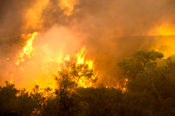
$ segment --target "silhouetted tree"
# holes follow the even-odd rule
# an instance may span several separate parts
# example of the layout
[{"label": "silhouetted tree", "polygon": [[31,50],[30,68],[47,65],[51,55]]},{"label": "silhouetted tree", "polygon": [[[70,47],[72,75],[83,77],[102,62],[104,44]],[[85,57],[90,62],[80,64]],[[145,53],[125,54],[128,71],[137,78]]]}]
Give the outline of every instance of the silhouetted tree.
[{"label": "silhouetted tree", "polygon": [[[86,85],[88,82],[88,84],[93,83],[97,80],[97,74],[95,73],[94,72],[93,68],[90,68],[88,64],[84,63],[77,63],[77,59],[75,59],[72,63],[68,61],[66,62],[66,66],[65,68],[58,72],[58,76],[55,76],[55,80],[57,84],[57,88],[55,90],[56,97],[53,99],[47,100],[47,105],[45,106],[42,114],[45,115],[53,115],[70,116],[76,116],[82,112],[82,105],[85,103],[83,99],[77,94],[76,95],[75,89],[80,85],[78,85],[80,81]],[[54,109],[56,110],[53,110]]]},{"label": "silhouetted tree", "polygon": [[[22,90],[20,91],[16,89],[14,84],[11,84],[6,81],[6,86],[1,88],[0,91],[0,115],[4,116],[11,115],[15,116],[16,114],[16,116],[23,115],[27,116],[31,115],[32,112],[36,106],[36,104],[34,100],[29,96],[27,92],[24,91],[26,90]],[[18,93],[18,97],[17,95]]]},{"label": "silhouetted tree", "polygon": [[[140,112],[139,116],[140,115],[173,115],[175,114],[174,109],[175,107],[170,102],[171,99],[173,104],[174,102],[173,98],[175,97],[175,90],[173,89],[175,86],[175,63],[171,58],[167,58],[161,62],[167,62],[163,65],[157,68],[157,64],[156,59],[160,59],[164,56],[160,53],[155,52],[151,51],[152,52],[146,52],[146,56],[144,51],[140,52],[140,51],[133,54],[133,58],[128,60],[128,59],[123,60],[119,62],[119,66],[123,69],[125,76],[125,78],[129,78],[129,79],[126,85],[128,90],[125,94],[124,100],[123,104],[127,104],[125,108],[128,108],[128,113],[133,114],[134,111]],[[168,103],[170,106],[172,107],[168,107]]]},{"label": "silhouetted tree", "polygon": [[126,77],[127,78],[130,80],[131,78],[131,80],[135,78],[137,74],[138,74],[143,71],[144,71],[144,70],[147,66],[151,66],[156,65],[156,59],[160,59],[164,57],[165,56],[161,53],[153,51],[148,51],[140,50],[138,51],[132,55],[133,57],[128,59],[124,59],[119,62],[118,65],[123,71],[123,73]]}]

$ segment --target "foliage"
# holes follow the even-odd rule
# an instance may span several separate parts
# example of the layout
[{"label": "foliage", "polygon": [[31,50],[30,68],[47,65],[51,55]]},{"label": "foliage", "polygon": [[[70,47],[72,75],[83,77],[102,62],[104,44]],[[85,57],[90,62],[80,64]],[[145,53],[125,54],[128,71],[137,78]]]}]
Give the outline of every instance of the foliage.
[{"label": "foliage", "polygon": [[[24,91],[26,90],[22,90],[20,91],[15,88],[14,84],[9,84],[11,83],[6,82],[6,86],[2,88],[1,87],[0,94],[0,104],[1,102],[0,109],[0,115],[23,115],[27,116],[30,115],[36,106],[36,104],[34,100],[29,96],[27,92]],[[17,95],[18,93],[18,97]]]},{"label": "foliage", "polygon": [[64,71],[59,72],[59,75],[62,75],[64,73],[68,76],[69,80],[75,83],[77,85],[75,86],[84,87],[88,87],[91,83],[95,83],[96,82],[98,78],[97,79],[98,74],[94,72],[94,70],[95,69],[91,68],[90,64],[86,63],[78,63],[77,59],[75,60],[71,63],[69,62],[65,69],[62,70]]},{"label": "foliage", "polygon": [[[79,95],[75,93],[75,88],[77,88],[79,86],[86,86],[88,81],[88,83],[90,83],[95,82],[97,79],[97,75],[95,74],[93,69],[89,67],[89,65],[85,63],[77,63],[77,61],[76,60],[71,63],[70,62],[66,62],[67,64],[66,68],[61,71],[58,72],[58,76],[55,76],[55,80],[57,84],[57,88],[55,90],[56,97],[53,99],[51,99],[47,100],[46,104],[48,104],[43,107],[43,110],[42,115],[58,115],[71,116],[69,115],[75,116],[73,115],[77,116],[82,110],[81,106],[85,103],[83,98],[79,96]],[[53,112],[53,109],[57,109],[55,110]]]},{"label": "foliage", "polygon": [[[143,58],[143,54],[145,54],[146,53],[142,51],[137,51],[137,52],[133,54],[132,62],[126,63],[126,60],[122,60],[118,65],[120,66],[123,71],[124,69],[125,78],[129,78],[129,80],[126,85],[127,87],[127,91],[126,95],[129,94],[130,98],[129,97],[130,102],[129,100],[130,105],[134,105],[134,106],[130,106],[128,107],[133,109],[135,105],[137,103],[136,108],[138,110],[137,108],[142,109],[142,113],[144,113],[144,115],[163,115],[161,114],[168,115],[174,115],[174,110],[175,106],[171,105],[173,107],[168,107],[169,102],[170,98],[174,104],[174,102],[173,98],[175,97],[174,91],[175,92],[173,88],[175,87],[175,62],[171,59],[173,58],[168,58],[164,60],[161,61],[166,62],[166,65],[157,68],[157,64],[156,59],[160,59],[164,56],[160,53],[149,51],[145,52],[151,55],[145,55]],[[146,100],[146,101],[150,104],[145,107],[143,101],[139,101],[143,99]],[[134,99],[130,97],[134,96]],[[131,74],[132,72],[132,76],[130,76]],[[136,102],[132,102],[134,101],[138,101]],[[127,61],[129,61],[128,58]],[[137,67],[140,66],[140,68]],[[152,101],[150,102],[148,102],[148,101]],[[140,65],[135,65],[138,64]],[[131,68],[126,68],[129,67]],[[141,96],[143,97],[138,97]],[[169,110],[164,110],[167,109]]]},{"label": "foliage", "polygon": [[[25,90],[17,90],[14,85],[7,82],[5,87],[0,87],[0,115],[37,115],[41,115],[46,116],[50,115],[67,116],[128,116],[170,116],[175,115],[175,62],[172,58],[162,59],[161,61],[165,65],[157,66],[157,59],[160,59],[164,56],[160,53],[152,51],[142,51],[144,50],[135,52],[132,58],[128,59],[124,59],[118,63],[124,76],[120,76],[124,81],[127,77],[129,81],[125,81],[127,89],[128,90],[124,93],[119,89],[102,87],[98,88],[88,88],[78,87],[78,80],[81,80],[81,76],[79,75],[79,71],[83,71],[81,68],[87,65],[80,66],[80,68],[76,67],[76,63],[68,66],[75,67],[73,68],[68,68],[59,72],[59,75],[54,77],[57,83],[57,88],[54,90],[55,94],[52,94],[53,91],[49,88],[42,90],[40,88],[37,84],[33,90],[33,93],[29,94]],[[83,73],[85,77],[90,79],[89,75],[94,73],[90,71]],[[46,94],[48,95],[46,98]]]},{"label": "foliage", "polygon": [[137,74],[141,73],[142,72],[147,68],[151,67],[155,67],[156,66],[156,62],[153,62],[157,60],[155,59],[160,59],[164,57],[165,56],[161,53],[153,51],[149,51],[139,50],[135,53],[133,53],[132,58],[126,59],[121,60],[118,64],[119,67],[123,70],[123,74],[130,80],[134,80]]},{"label": "foliage", "polygon": [[[56,82],[57,82],[58,87],[59,88],[55,89],[56,98],[52,100],[48,100],[47,103],[47,105],[43,108],[45,109],[43,113],[45,115],[55,114],[57,115],[72,116],[77,115],[78,112],[82,110],[79,108],[79,104],[82,100],[80,96],[79,96],[73,92],[75,87],[77,86],[77,83],[70,78],[69,79],[69,75],[65,72],[60,72],[59,78],[57,77],[55,77]],[[52,110],[53,108],[58,110],[54,110],[57,112],[53,112]]]},{"label": "foliage", "polygon": [[112,88],[108,88],[102,87],[100,88],[78,88],[76,92],[83,98],[85,99],[86,105],[85,103],[86,108],[84,109],[83,110],[84,113],[82,114],[85,116],[98,116],[115,115],[119,115],[121,114],[120,109],[122,103],[121,103],[123,95],[123,94],[120,90]]}]

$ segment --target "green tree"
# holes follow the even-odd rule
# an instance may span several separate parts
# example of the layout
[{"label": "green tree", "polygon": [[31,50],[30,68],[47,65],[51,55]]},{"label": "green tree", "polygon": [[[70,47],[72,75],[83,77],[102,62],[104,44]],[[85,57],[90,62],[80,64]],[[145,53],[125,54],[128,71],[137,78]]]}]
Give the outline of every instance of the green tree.
[{"label": "green tree", "polygon": [[[149,54],[143,56],[144,52],[139,51],[133,54],[132,62],[131,62],[127,59],[121,61],[119,64],[125,75],[124,78],[129,78],[129,79],[126,85],[128,91],[125,94],[124,101],[123,103],[125,107],[129,113],[128,115],[130,115],[134,114],[134,111],[140,112],[139,116],[140,115],[171,115],[175,115],[175,106],[173,105],[175,96],[175,90],[173,89],[175,86],[175,62],[174,62],[171,57],[161,61],[161,62],[165,62],[163,66],[157,67],[157,64],[156,59],[160,59],[164,56],[160,53],[157,53],[152,51],[150,52],[145,52]],[[145,56],[150,56],[148,57],[145,58]],[[127,76],[130,74],[132,76]],[[138,64],[140,65],[135,65]]]},{"label": "green tree", "polygon": [[69,116],[77,116],[81,110],[81,107],[80,109],[79,105],[82,100],[82,98],[73,92],[76,90],[74,88],[78,85],[68,76],[67,72],[65,72],[61,71],[58,77],[55,77],[56,83],[57,81],[58,88],[56,89],[55,90],[56,97],[53,99],[49,99],[45,102],[48,104],[44,106],[42,111],[42,115],[52,115]]},{"label": "green tree", "polygon": [[121,115],[122,113],[123,112],[119,109],[121,108],[123,94],[121,90],[120,89],[108,88],[102,87],[100,88],[77,88],[77,91],[76,91],[86,102],[85,106],[86,106],[84,110],[83,109],[84,116],[99,116],[116,115]]},{"label": "green tree", "polygon": [[158,59],[160,59],[164,57],[164,55],[162,53],[156,52],[152,50],[152,51],[139,50],[135,53],[133,53],[132,58],[126,59],[121,60],[118,64],[118,65],[123,72],[124,78],[127,78],[129,80],[134,80],[137,75],[142,72],[147,68],[154,67],[156,66],[156,62],[154,62]]}]

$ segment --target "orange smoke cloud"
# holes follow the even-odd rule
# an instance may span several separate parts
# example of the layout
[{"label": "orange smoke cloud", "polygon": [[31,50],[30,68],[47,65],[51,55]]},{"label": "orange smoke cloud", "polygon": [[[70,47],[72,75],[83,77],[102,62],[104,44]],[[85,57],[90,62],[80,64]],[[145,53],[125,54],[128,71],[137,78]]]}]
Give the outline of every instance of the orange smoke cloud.
[{"label": "orange smoke cloud", "polygon": [[[175,20],[174,13],[175,10],[173,4],[168,0],[160,0],[158,3],[157,0],[147,0],[143,1],[137,0],[124,0],[120,1],[112,0],[56,0],[45,0],[41,1],[29,0],[17,0],[11,0],[11,2],[5,2],[8,0],[1,0],[0,5],[4,6],[0,8],[0,12],[1,16],[0,21],[0,38],[1,50],[0,54],[3,58],[0,59],[3,62],[1,67],[6,67],[1,71],[8,81],[13,73],[14,71],[13,82],[22,87],[28,86],[33,87],[32,83],[45,83],[52,78],[51,73],[58,73],[56,72],[62,68],[59,65],[68,54],[72,56],[78,52],[84,45],[88,51],[85,58],[94,59],[94,63],[99,73],[99,78],[97,86],[103,85],[110,86],[118,86],[117,80],[119,76],[117,69],[117,62],[124,58],[130,57],[132,53],[139,49],[155,49],[165,53],[167,57],[173,54],[174,46],[174,33]],[[20,61],[20,64],[17,66],[13,64],[17,57],[19,52],[23,52],[23,45],[28,41],[20,38],[16,40],[6,39],[9,37],[15,36],[19,37],[23,33],[30,33],[35,32],[40,32],[33,41],[33,47],[35,48],[32,52],[33,55],[29,58],[24,58],[25,62]],[[32,64],[36,64],[34,68]],[[42,82],[42,80],[46,80],[46,82]],[[45,85],[53,85],[49,83]],[[3,82],[6,79],[2,78]],[[38,77],[35,80],[34,77]]]},{"label": "orange smoke cloud", "polygon": [[175,35],[175,30],[174,26],[170,25],[172,24],[167,24],[165,23],[152,29],[148,35],[154,36],[161,35]]},{"label": "orange smoke cloud", "polygon": [[41,18],[42,14],[42,11],[44,7],[48,4],[49,0],[41,0],[43,1],[38,1],[33,4],[31,8],[28,9],[24,15],[24,20],[26,23],[22,26],[23,27],[21,28],[26,30],[30,28],[30,29],[34,29],[37,30],[42,28],[42,23],[43,23]]},{"label": "orange smoke cloud", "polygon": [[[13,81],[17,86],[19,88],[25,87],[27,90],[31,91],[32,87],[34,87],[35,84],[39,84],[41,88],[48,87],[55,88],[55,83],[53,75],[57,75],[58,71],[61,70],[61,64],[63,63],[63,59],[69,59],[66,57],[69,53],[70,56],[74,56],[82,47],[82,46],[79,40],[79,35],[71,32],[71,30],[62,27],[58,28],[59,27],[54,26],[46,33],[35,33],[21,36],[24,38],[26,38],[29,40],[26,42],[26,46],[24,46],[22,52],[20,52],[17,58],[16,62],[17,66],[13,66],[10,68],[18,67],[12,72],[13,74]],[[87,63],[92,64],[90,61]]]},{"label": "orange smoke cloud", "polygon": [[60,1],[59,6],[63,9],[65,14],[69,16],[73,13],[74,7],[75,5],[79,3],[79,0],[61,0],[61,3]]}]

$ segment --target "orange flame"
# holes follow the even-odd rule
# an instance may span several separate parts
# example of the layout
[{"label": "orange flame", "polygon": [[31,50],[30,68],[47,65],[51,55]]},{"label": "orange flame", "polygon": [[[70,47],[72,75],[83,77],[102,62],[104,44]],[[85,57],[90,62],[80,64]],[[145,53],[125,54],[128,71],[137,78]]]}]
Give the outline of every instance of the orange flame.
[{"label": "orange flame", "polygon": [[159,27],[157,30],[157,35],[175,35],[175,30],[171,28],[163,27]]},{"label": "orange flame", "polygon": [[175,35],[175,28],[173,27],[169,24],[165,24],[167,23],[163,24],[158,27],[157,27],[150,31],[149,35]]},{"label": "orange flame", "polygon": [[[76,64],[77,66],[82,64],[86,64],[87,65],[87,69],[85,70],[93,70],[94,69],[93,62],[92,60],[87,60],[85,63],[84,58],[86,54],[86,51],[85,46],[84,46],[79,53],[76,54],[77,61]],[[82,72],[79,72],[78,74],[80,77],[78,81],[79,82],[77,82],[79,87],[83,87],[86,88],[91,86],[92,85],[92,80],[93,80],[95,80],[97,77],[98,73],[97,73],[93,75],[92,75],[91,79],[93,79],[91,80],[89,80],[82,74],[84,70],[84,66],[82,69]]]},{"label": "orange flame", "polygon": [[13,73],[11,76],[10,84],[12,84],[13,81],[12,76],[13,78]]},{"label": "orange flame", "polygon": [[[82,68],[77,68],[78,73],[75,78],[78,87],[89,87],[91,86],[93,82],[91,81],[96,80],[98,74],[96,73],[93,74],[89,80],[89,78],[86,74],[85,76],[86,72],[84,71],[89,71],[90,73],[93,72],[94,69],[93,62],[94,61],[90,60],[85,61],[86,50],[85,47],[82,48],[80,52],[75,55],[75,59],[74,61],[70,61],[70,57],[68,54],[64,59],[62,52],[55,53],[49,50],[47,46],[42,46],[42,50],[44,50],[45,57],[41,57],[41,55],[36,53],[38,52],[37,50],[38,48],[36,47],[34,52],[33,41],[38,33],[36,32],[26,35],[24,33],[21,38],[28,39],[28,40],[22,51],[19,54],[15,63],[17,65],[21,65],[17,68],[20,69],[20,72],[14,72],[15,78],[19,73],[24,75],[22,76],[25,78],[29,78],[29,75],[32,75],[34,79],[32,80],[28,83],[28,88],[30,85],[30,89],[33,88],[33,84],[35,83],[29,83],[35,81],[36,84],[39,85],[40,89],[39,92],[43,92],[45,88],[49,87],[52,90],[51,93],[54,93],[54,91],[57,86],[54,79],[54,74],[57,74],[57,72],[62,70],[62,68],[66,68],[65,62],[70,62],[67,64],[75,63],[75,65],[80,67],[83,66]],[[38,65],[42,68],[40,69],[32,69],[34,64],[33,65],[33,60],[35,59],[40,59],[38,64],[35,63],[36,64],[35,67],[38,67]],[[24,64],[24,63],[21,62],[26,62],[30,59],[28,58],[32,58],[32,63],[29,62]],[[68,68],[68,72],[72,71],[72,70],[69,66]],[[44,96],[46,97],[50,95],[45,94]],[[37,74],[32,72],[36,72],[37,70]],[[28,70],[24,70],[27,68],[28,68]]]},{"label": "orange flame", "polygon": [[76,54],[77,60],[77,64],[83,64],[84,63],[84,59],[86,52],[85,51],[85,47],[83,47],[80,52]]},{"label": "orange flame", "polygon": [[34,37],[39,33],[35,32],[34,33],[26,35],[23,34],[22,36],[25,40],[25,38],[29,38],[28,42],[27,40],[27,45],[23,48],[23,52],[20,52],[18,56],[18,60],[16,60],[15,64],[18,65],[22,62],[24,62],[25,61],[24,56],[25,55],[27,55],[30,59],[31,55],[32,50],[33,52],[33,47],[32,46],[34,38]]},{"label": "orange flame", "polygon": [[10,84],[12,84],[13,80],[11,77]]}]

